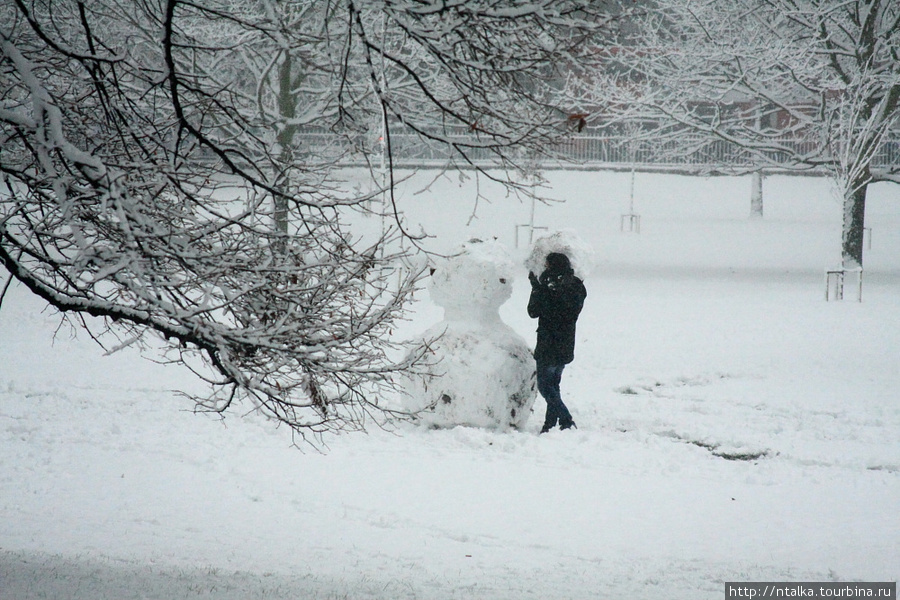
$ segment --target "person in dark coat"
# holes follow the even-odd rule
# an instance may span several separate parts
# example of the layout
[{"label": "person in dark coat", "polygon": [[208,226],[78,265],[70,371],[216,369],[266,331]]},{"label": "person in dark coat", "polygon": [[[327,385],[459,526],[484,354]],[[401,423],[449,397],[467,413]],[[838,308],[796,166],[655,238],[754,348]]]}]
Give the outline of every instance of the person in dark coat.
[{"label": "person in dark coat", "polygon": [[532,288],[527,309],[530,317],[538,319],[537,342],[534,354],[536,369],[538,390],[547,402],[547,410],[541,433],[545,433],[557,425],[563,430],[576,427],[571,415],[561,398],[560,387],[561,376],[565,366],[574,360],[576,323],[587,294],[583,281],[575,276],[568,257],[564,254],[553,252],[546,257],[546,268],[539,278],[533,273],[528,273]]}]

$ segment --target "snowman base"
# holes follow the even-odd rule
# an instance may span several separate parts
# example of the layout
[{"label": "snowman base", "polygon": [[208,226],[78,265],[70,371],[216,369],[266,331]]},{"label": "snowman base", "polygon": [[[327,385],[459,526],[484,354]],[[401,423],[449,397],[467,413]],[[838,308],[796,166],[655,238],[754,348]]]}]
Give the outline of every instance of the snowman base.
[{"label": "snowman base", "polygon": [[437,361],[431,373],[414,377],[409,381],[407,398],[412,405],[408,407],[423,425],[434,428],[449,428],[457,426],[468,426],[500,430],[523,428],[529,417],[536,397],[535,366],[531,351],[520,337],[505,325],[496,325],[488,330],[464,327],[445,322],[426,332],[425,337],[441,336],[430,345]]}]

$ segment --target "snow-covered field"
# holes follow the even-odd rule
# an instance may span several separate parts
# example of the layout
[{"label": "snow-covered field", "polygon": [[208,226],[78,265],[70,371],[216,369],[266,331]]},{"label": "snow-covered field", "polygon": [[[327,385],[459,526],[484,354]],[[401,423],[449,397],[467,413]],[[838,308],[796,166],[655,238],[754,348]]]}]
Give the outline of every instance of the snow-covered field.
[{"label": "snow-covered field", "polygon": [[[642,216],[640,235],[620,232],[619,216],[628,210],[628,173],[550,172],[551,193],[567,203],[536,207],[535,225],[575,230],[594,246],[598,263],[586,282],[589,295],[579,326],[576,360],[563,374],[563,393],[579,429],[537,436],[545,405],[539,398],[525,432],[502,433],[466,428],[432,431],[409,427],[329,438],[325,452],[292,447],[289,432],[238,411],[222,420],[192,413],[190,403],[169,390],[197,385],[187,374],[122,351],[106,357],[85,335],[56,330],[57,319],[19,286],[12,288],[0,312],[0,599],[462,599],[723,598],[725,581],[898,581],[900,568],[900,186],[875,186],[866,219],[872,233],[862,301],[824,302],[823,271],[839,264],[840,206],[825,179],[768,177],[765,220],[748,220],[750,179],[637,175],[634,210]],[[481,201],[473,219],[475,182],[448,178],[422,173],[405,184],[398,197],[412,224],[422,220],[437,237],[427,243],[444,251],[471,237],[495,237],[523,260],[527,247],[514,248],[515,225],[528,222],[530,207],[480,184],[492,202]],[[535,325],[524,313],[529,285],[523,268],[500,315],[531,344]],[[402,336],[417,335],[443,317],[424,291]]]}]

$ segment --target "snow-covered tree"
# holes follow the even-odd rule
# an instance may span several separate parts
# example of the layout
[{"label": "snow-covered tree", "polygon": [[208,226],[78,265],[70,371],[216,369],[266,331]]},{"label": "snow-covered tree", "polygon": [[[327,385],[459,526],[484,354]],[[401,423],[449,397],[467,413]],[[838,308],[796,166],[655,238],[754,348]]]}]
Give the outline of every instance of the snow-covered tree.
[{"label": "snow-covered tree", "polygon": [[628,42],[606,53],[608,66],[603,77],[588,82],[594,102],[625,118],[638,118],[662,126],[651,135],[694,142],[693,152],[708,144],[727,142],[750,156],[757,169],[768,166],[825,170],[839,182],[844,204],[842,255],[845,268],[862,267],[865,202],[868,185],[877,181],[900,181],[900,165],[879,165],[873,162],[886,134],[898,125],[900,102],[900,4],[893,0],[655,0],[635,22]]},{"label": "snow-covered tree", "polygon": [[[477,151],[493,153],[499,167],[514,168],[521,147],[538,152],[559,135],[561,118],[552,83],[608,23],[587,0],[423,1],[401,0],[91,0],[16,0],[0,5],[0,260],[9,274],[77,324],[117,336],[119,344],[141,343],[154,333],[166,341],[170,360],[193,367],[210,382],[210,393],[196,398],[201,408],[223,412],[241,398],[302,434],[365,426],[368,414],[380,421],[392,414],[383,397],[393,389],[393,374],[415,368],[423,353],[398,351],[390,334],[421,274],[397,240],[405,235],[400,222],[371,239],[347,226],[351,216],[372,206],[367,200],[391,191],[389,168],[386,185],[361,193],[342,180],[342,158],[390,159],[390,128],[400,124],[431,140],[448,142],[458,162]],[[312,129],[329,131],[329,147],[310,141]],[[461,127],[472,133],[463,140],[448,135]],[[400,280],[385,273],[405,264]]]}]

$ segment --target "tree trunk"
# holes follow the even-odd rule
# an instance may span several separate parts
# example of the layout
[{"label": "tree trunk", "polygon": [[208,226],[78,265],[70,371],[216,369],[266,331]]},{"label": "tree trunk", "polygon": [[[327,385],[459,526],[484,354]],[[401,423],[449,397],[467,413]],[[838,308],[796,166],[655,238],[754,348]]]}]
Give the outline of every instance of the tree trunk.
[{"label": "tree trunk", "polygon": [[297,100],[293,90],[293,63],[291,55],[287,51],[279,68],[278,97],[279,116],[285,121],[277,135],[277,140],[279,147],[278,156],[279,164],[275,165],[276,188],[283,193],[275,196],[273,217],[275,231],[286,238],[288,234],[289,212],[288,198],[289,190],[289,174],[293,159],[293,140],[296,130],[296,126],[290,122],[296,114],[296,104]]},{"label": "tree trunk", "polygon": [[763,195],[763,175],[761,171],[757,171],[752,174],[751,203],[751,218],[763,218],[764,214]]},{"label": "tree trunk", "polygon": [[844,216],[842,236],[842,266],[846,269],[863,267],[863,253],[865,206],[868,183],[868,170],[866,169],[865,177],[861,177],[851,183],[844,191]]}]

